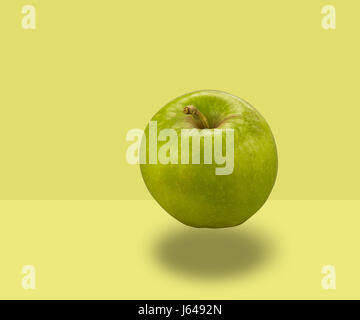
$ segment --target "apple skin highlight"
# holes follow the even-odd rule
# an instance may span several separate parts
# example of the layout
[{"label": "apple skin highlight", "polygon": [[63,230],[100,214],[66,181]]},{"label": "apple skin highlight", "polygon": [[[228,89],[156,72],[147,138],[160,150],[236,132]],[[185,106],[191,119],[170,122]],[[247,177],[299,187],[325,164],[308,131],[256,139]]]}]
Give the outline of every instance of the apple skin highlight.
[{"label": "apple skin highlight", "polygon": [[[158,133],[164,129],[173,129],[178,133],[179,141],[178,164],[144,163],[140,164],[141,173],[149,192],[165,211],[181,222],[189,226],[207,228],[220,228],[236,226],[243,223],[260,209],[269,196],[276,180],[278,164],[277,150],[274,137],[268,124],[258,111],[245,101],[228,93],[212,90],[203,90],[186,94],[175,99],[167,104],[155,114],[151,121],[156,121]],[[214,161],[210,164],[204,164],[203,157],[200,164],[192,164],[192,145],[190,136],[190,164],[181,163],[180,138],[182,129],[190,129],[207,130],[208,134],[214,135],[217,129],[233,129],[234,135],[234,165],[231,174],[221,175],[216,175],[215,170],[220,166]],[[149,141],[145,139],[147,146],[145,155],[139,155],[149,160]],[[158,152],[167,141],[158,141],[156,147]],[[145,130],[145,137],[149,137],[149,124]],[[199,153],[204,147],[204,142],[201,138]],[[224,152],[226,143],[224,133],[222,144]]]}]

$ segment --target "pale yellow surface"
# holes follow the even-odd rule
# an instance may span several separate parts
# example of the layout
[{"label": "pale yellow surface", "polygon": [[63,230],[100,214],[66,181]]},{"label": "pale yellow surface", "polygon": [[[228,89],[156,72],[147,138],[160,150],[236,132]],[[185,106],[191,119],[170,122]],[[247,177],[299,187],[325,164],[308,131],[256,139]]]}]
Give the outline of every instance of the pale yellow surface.
[{"label": "pale yellow surface", "polygon": [[[151,199],[136,168],[126,164],[125,152],[129,144],[125,139],[128,129],[144,128],[155,112],[175,97],[198,89],[214,89],[226,91],[247,100],[259,110],[271,125],[279,150],[279,176],[271,199],[360,199],[358,184],[360,177],[359,127],[360,111],[359,79],[360,69],[359,23],[360,1],[320,0],[184,0],[180,1],[158,0],[145,1],[87,0],[0,0],[0,199]],[[327,31],[321,28],[321,7],[327,4],[333,4],[337,11],[337,30]],[[21,7],[26,4],[34,5],[37,11],[37,30],[21,29]]]},{"label": "pale yellow surface", "polygon": [[[193,299],[304,298],[308,299],[321,298],[329,299],[360,298],[358,273],[360,269],[359,244],[360,201],[270,201],[253,217],[243,225],[232,229],[214,230],[189,228],[179,223],[168,215],[153,201],[139,201],[1,201],[0,241],[1,251],[0,298],[28,298],[166,299]],[[24,290],[21,285],[22,266],[30,264],[36,268],[37,290]],[[336,290],[324,290],[321,286],[321,268],[329,263],[336,268]]]}]

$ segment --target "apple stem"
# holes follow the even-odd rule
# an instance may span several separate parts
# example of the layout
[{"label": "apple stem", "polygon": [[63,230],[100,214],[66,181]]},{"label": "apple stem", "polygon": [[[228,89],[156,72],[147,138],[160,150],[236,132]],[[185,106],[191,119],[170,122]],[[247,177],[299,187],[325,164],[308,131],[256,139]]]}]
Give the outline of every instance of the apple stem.
[{"label": "apple stem", "polygon": [[199,120],[204,128],[210,128],[206,117],[194,106],[193,105],[189,105],[184,108],[184,113],[192,115],[194,119]]}]

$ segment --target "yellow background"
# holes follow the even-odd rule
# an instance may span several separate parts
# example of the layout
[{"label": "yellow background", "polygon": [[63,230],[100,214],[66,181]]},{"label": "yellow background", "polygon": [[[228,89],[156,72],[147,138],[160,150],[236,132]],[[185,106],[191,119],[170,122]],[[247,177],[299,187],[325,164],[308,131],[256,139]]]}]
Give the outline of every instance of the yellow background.
[{"label": "yellow background", "polygon": [[[359,200],[359,101],[360,47],[358,43],[360,1],[278,0],[271,1],[249,0],[118,1],[52,0],[1,0],[0,9],[0,200],[2,259],[0,270],[0,297],[37,298],[230,298],[296,297],[311,298],[358,297],[356,275],[360,262],[357,256],[359,202],[350,200]],[[176,223],[152,201],[142,181],[138,167],[126,163],[126,132],[133,128],[143,128],[155,112],[174,97],[199,89],[214,89],[226,91],[245,99],[257,108],[269,122],[277,142],[279,154],[279,175],[269,203],[251,220],[238,228],[219,231],[193,230]],[[338,271],[338,290],[326,291],[320,287],[321,266],[333,263]],[[38,290],[26,291],[21,288],[21,266],[34,263],[38,272]],[[171,250],[197,255],[189,244],[189,238],[199,242],[198,250],[209,263],[210,274],[203,275],[202,262],[190,257],[189,264],[176,258]],[[337,29],[325,31],[321,26],[321,7],[326,4],[333,4],[337,11]],[[22,5],[34,5],[37,11],[37,30],[21,29]],[[224,266],[212,258],[208,247],[214,247],[214,254],[224,254]],[[252,248],[264,257],[250,258]],[[289,200],[328,200],[324,201],[293,201]],[[200,246],[208,240],[211,246]]]},{"label": "yellow background", "polygon": [[[182,94],[199,89],[218,89],[240,96],[255,106],[271,125],[279,150],[279,175],[272,199],[359,199],[360,155],[358,146],[360,110],[358,88],[360,71],[358,38],[360,27],[358,16],[360,5],[359,1],[330,1],[337,8],[337,29],[325,31],[321,26],[321,7],[329,2],[309,0],[293,1],[228,0],[140,1],[34,0],[24,1],[2,0],[0,6],[1,57],[0,62],[0,149],[0,199],[150,199],[136,166],[127,165],[125,153],[130,143],[125,140],[127,131],[133,128],[144,128],[151,117],[167,102]],[[21,9],[23,4],[33,4],[37,10],[37,30],[21,29]]]}]

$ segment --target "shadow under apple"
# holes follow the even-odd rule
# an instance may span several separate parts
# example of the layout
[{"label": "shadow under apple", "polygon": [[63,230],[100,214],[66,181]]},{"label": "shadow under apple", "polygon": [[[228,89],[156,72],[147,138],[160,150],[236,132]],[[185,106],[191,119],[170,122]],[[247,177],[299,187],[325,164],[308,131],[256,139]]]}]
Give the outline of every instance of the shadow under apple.
[{"label": "shadow under apple", "polygon": [[184,227],[174,230],[167,231],[159,241],[155,244],[154,253],[157,260],[168,269],[187,276],[202,277],[221,277],[232,276],[235,274],[245,274],[253,271],[258,267],[266,265],[274,255],[275,249],[273,244],[263,231],[243,226],[225,229],[199,229]]}]

